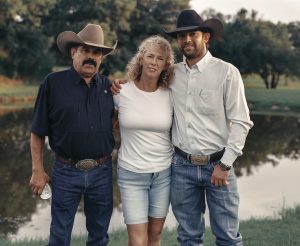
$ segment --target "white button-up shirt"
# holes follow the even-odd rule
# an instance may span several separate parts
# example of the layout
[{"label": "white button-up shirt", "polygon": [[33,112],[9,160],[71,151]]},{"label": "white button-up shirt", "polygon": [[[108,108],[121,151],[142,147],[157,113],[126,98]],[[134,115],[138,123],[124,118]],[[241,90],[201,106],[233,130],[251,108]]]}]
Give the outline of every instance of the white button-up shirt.
[{"label": "white button-up shirt", "polygon": [[196,64],[189,68],[185,61],[175,65],[175,76],[171,85],[172,95],[174,106],[174,119],[172,129],[172,136],[173,144],[188,153],[193,154],[208,155],[221,150],[225,147],[225,153],[220,161],[227,165],[232,165],[236,158],[242,154],[242,150],[249,130],[254,124],[250,119],[249,112],[245,96],[243,82],[240,73],[237,68],[230,64],[212,56],[209,50],[204,57]]}]

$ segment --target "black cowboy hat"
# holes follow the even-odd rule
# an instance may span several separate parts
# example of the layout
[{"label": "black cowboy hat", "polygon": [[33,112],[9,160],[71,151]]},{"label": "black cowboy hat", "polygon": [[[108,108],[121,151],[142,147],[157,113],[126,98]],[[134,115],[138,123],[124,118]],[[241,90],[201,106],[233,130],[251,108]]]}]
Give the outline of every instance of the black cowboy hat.
[{"label": "black cowboy hat", "polygon": [[195,10],[183,10],[179,15],[177,19],[176,29],[172,31],[166,32],[168,31],[163,30],[165,34],[169,35],[173,38],[177,38],[177,33],[181,32],[190,31],[194,31],[199,30],[205,32],[209,32],[211,35],[210,39],[213,40],[223,39],[223,25],[221,21],[215,18],[213,18],[203,21],[203,20],[198,14]]}]

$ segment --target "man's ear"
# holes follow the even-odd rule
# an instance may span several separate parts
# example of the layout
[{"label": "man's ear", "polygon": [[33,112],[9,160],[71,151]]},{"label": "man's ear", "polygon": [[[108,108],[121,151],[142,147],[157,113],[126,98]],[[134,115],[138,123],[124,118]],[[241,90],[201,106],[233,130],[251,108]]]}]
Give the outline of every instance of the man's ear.
[{"label": "man's ear", "polygon": [[73,57],[75,53],[77,48],[76,47],[72,47],[70,50],[70,54],[72,58],[73,58]]},{"label": "man's ear", "polygon": [[206,45],[207,44],[208,44],[211,34],[209,32],[205,32],[204,34],[203,32],[203,39]]}]

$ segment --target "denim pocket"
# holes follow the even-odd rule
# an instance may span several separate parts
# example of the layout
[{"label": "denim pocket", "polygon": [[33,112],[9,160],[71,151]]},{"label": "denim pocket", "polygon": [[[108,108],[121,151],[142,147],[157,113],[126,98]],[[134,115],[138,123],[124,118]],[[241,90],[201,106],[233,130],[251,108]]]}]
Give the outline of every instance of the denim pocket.
[{"label": "denim pocket", "polygon": [[172,166],[175,167],[179,167],[184,165],[187,161],[188,160],[186,160],[182,157],[175,153],[174,153],[172,157]]},{"label": "denim pocket", "polygon": [[215,165],[219,162],[218,161],[216,162],[209,162],[208,165],[208,171],[209,169],[212,173],[214,170]]},{"label": "denim pocket", "polygon": [[172,165],[176,163],[177,156],[175,155],[177,154],[173,154],[172,157],[171,165],[172,163]]},{"label": "denim pocket", "polygon": [[105,163],[103,163],[97,167],[101,168],[99,169],[110,170],[108,169],[113,169],[112,160],[110,159],[107,160],[103,162]]}]

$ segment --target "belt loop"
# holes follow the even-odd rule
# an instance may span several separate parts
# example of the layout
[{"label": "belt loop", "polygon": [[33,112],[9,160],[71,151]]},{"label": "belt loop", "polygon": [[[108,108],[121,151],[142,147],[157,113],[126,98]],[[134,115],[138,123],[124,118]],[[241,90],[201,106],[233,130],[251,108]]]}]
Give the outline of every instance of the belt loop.
[{"label": "belt loop", "polygon": [[187,160],[191,162],[191,154],[187,154]]}]

